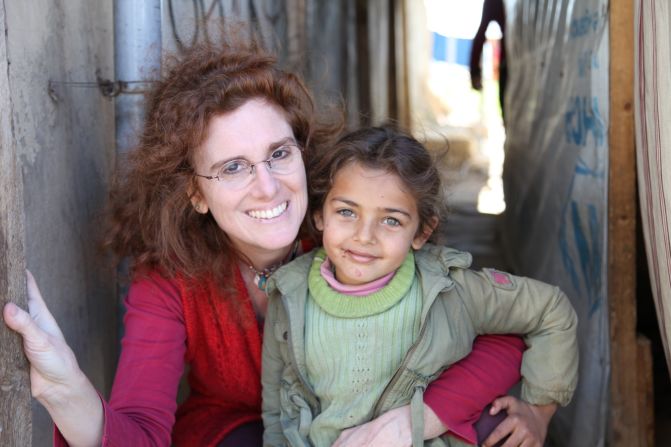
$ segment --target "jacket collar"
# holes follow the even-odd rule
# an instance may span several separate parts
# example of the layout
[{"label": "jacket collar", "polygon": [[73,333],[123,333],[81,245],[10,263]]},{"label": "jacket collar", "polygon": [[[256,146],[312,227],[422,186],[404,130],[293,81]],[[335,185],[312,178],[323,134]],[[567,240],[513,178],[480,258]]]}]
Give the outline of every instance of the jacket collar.
[{"label": "jacket collar", "polygon": [[[415,252],[415,260],[424,295],[432,300],[442,290],[452,286],[453,282],[449,275],[449,271],[454,268],[469,268],[472,262],[472,257],[469,253],[450,248],[427,243],[423,248]],[[307,277],[312,261],[317,250],[315,249],[281,268],[269,278],[268,289],[269,296],[279,293],[285,296],[291,296],[293,300],[297,300],[291,305],[299,305],[298,309],[302,309],[307,291]],[[425,306],[426,310],[430,306]]]}]

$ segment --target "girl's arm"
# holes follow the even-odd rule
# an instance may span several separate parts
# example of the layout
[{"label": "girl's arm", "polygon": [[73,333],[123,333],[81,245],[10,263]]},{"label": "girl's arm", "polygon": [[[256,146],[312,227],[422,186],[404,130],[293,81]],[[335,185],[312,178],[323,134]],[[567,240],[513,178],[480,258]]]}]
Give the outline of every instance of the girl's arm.
[{"label": "girl's arm", "polygon": [[453,276],[459,285],[456,291],[460,295],[463,308],[471,323],[463,323],[465,328],[470,324],[477,333],[522,333],[528,349],[524,353],[521,370],[522,378],[521,398],[530,404],[543,405],[554,403],[566,406],[570,401],[577,385],[578,371],[577,316],[569,300],[559,288],[528,278],[517,277],[500,271],[485,269],[481,272],[465,270],[454,272]]},{"label": "girl's arm", "polygon": [[[476,443],[476,431],[473,425],[481,415],[484,408],[497,397],[506,393],[520,378],[520,367],[522,356],[526,346],[520,337],[504,335],[488,335],[476,338],[471,354],[444,371],[438,379],[429,385],[424,396],[425,404],[425,439],[430,439],[441,435],[448,430],[471,443]],[[404,446],[410,444],[411,430],[409,406],[405,406],[391,411],[368,423],[344,432],[333,447],[367,445],[378,446]],[[535,433],[544,433],[547,427],[525,413],[517,417],[515,427],[529,427],[529,431]],[[543,439],[527,438],[541,443]]]}]

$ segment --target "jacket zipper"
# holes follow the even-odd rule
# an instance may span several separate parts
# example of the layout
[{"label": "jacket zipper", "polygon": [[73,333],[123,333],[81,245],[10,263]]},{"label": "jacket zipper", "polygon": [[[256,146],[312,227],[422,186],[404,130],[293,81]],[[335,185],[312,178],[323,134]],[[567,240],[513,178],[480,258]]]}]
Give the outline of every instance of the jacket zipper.
[{"label": "jacket zipper", "polygon": [[401,373],[409,362],[410,358],[417,348],[423,339],[426,326],[424,323],[420,330],[417,341],[411,348],[406,355],[403,361],[399,366],[378,400],[373,411],[373,418],[379,417],[379,412],[383,405],[382,405],[399,379],[400,379]]},{"label": "jacket zipper", "polygon": [[[402,362],[399,366],[378,400],[374,408],[373,413],[374,418],[379,416],[379,412],[383,405],[382,405],[390,393],[393,388],[400,378],[401,373],[405,368],[419,345],[422,342],[425,335],[426,326],[426,317],[421,325],[420,332],[416,341],[407,353]],[[452,289],[452,285],[447,287],[443,287],[437,292],[435,294],[432,300],[426,315],[430,314],[430,308],[434,305],[438,295]]]}]

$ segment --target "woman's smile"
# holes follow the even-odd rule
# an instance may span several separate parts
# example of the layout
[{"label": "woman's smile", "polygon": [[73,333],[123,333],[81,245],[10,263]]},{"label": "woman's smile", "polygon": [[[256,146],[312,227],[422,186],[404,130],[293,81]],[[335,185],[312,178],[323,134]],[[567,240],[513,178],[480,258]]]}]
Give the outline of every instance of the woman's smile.
[{"label": "woman's smile", "polygon": [[251,217],[255,219],[262,220],[268,220],[276,218],[284,214],[287,209],[288,205],[288,201],[281,202],[281,204],[270,209],[257,209],[248,211],[247,214]]}]

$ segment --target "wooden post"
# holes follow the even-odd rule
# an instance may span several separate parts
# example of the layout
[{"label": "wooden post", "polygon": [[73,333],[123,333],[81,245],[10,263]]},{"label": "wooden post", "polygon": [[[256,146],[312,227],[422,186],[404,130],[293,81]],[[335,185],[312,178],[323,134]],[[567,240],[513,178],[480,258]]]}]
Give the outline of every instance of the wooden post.
[{"label": "wooden post", "polygon": [[394,115],[400,126],[405,129],[411,129],[410,80],[409,74],[408,49],[408,8],[405,0],[394,0],[393,4],[394,8],[393,12],[394,18],[393,20],[395,41],[393,45],[395,51],[394,66],[396,71],[395,75],[396,85],[396,96],[395,100],[396,108]]},{"label": "wooden post", "polygon": [[608,445],[612,447],[645,447],[650,438],[646,433],[650,417],[650,404],[640,394],[647,394],[652,381],[649,343],[637,341],[636,330],[636,163],[633,105],[634,101],[634,15],[633,0],[609,2],[610,113],[609,134],[608,248],[608,282],[611,372],[609,425],[610,429]]},{"label": "wooden post", "polygon": [[[0,203],[0,308],[4,308],[6,302],[11,301],[25,308],[26,303],[23,237],[23,199],[22,180],[17,168],[17,156],[12,124],[12,106],[9,88],[5,4],[4,0],[0,2]],[[24,356],[20,337],[0,322],[0,446],[30,446],[32,442],[32,426],[31,402],[27,362]]]}]

